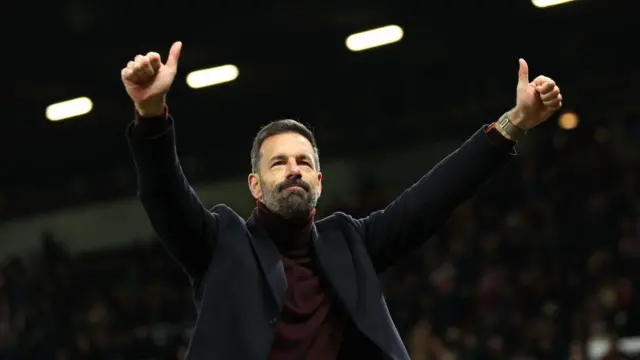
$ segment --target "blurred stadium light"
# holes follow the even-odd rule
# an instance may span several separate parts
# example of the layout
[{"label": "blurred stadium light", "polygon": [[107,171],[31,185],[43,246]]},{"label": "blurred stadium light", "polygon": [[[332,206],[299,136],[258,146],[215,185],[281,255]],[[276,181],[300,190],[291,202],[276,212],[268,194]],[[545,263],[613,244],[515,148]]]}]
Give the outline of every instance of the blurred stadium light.
[{"label": "blurred stadium light", "polygon": [[233,81],[239,76],[239,69],[234,65],[228,64],[226,65],[194,71],[187,75],[186,80],[188,86],[194,89],[198,89]]},{"label": "blurred stadium light", "polygon": [[564,112],[559,116],[558,121],[560,128],[564,129],[565,130],[572,130],[578,127],[579,123],[579,119],[578,115],[574,112]]},{"label": "blurred stadium light", "polygon": [[403,37],[404,33],[402,28],[396,25],[389,25],[387,26],[378,28],[350,35],[346,40],[346,45],[349,50],[356,52],[370,49],[376,47],[386,45],[400,41]]},{"label": "blurred stadium light", "polygon": [[48,106],[45,111],[47,119],[51,121],[59,121],[87,114],[93,109],[93,102],[87,97],[80,97],[77,98],[53,104]]},{"label": "blurred stadium light", "polygon": [[532,0],[532,4],[537,7],[540,8],[544,8],[563,4],[575,1],[577,0]]}]

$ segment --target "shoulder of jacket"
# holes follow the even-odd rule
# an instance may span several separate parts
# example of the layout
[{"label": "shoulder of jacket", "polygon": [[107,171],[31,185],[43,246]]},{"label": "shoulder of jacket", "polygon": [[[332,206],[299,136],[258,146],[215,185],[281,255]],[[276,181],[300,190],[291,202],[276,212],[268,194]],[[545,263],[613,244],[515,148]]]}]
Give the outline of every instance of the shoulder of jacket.
[{"label": "shoulder of jacket", "polygon": [[233,221],[235,220],[244,223],[245,221],[240,215],[235,212],[232,208],[225,204],[218,204],[209,209],[209,213],[216,214],[226,221]]},{"label": "shoulder of jacket", "polygon": [[316,222],[316,226],[318,229],[318,231],[334,229],[337,228],[345,230],[348,226],[349,227],[359,232],[358,227],[357,221],[351,216],[343,212],[335,212],[330,215]]}]

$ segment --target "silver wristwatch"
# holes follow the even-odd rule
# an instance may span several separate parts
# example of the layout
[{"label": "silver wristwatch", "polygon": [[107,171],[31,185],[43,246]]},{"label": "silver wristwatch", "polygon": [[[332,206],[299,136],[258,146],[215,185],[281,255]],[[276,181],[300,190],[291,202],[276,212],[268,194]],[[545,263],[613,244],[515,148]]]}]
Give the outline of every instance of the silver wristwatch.
[{"label": "silver wristwatch", "polygon": [[502,117],[498,120],[498,124],[504,131],[507,134],[515,141],[517,141],[526,134],[526,131],[514,125],[509,119],[506,113],[501,116]]}]

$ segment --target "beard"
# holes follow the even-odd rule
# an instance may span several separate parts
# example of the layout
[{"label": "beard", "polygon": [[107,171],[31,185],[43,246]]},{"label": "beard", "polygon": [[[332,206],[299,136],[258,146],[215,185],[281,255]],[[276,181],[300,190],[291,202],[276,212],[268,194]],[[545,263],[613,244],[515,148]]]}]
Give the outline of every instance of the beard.
[{"label": "beard", "polygon": [[319,196],[318,191],[308,183],[299,178],[290,178],[280,183],[273,187],[269,187],[268,184],[261,183],[263,197],[262,202],[267,208],[285,218],[307,218],[313,209],[316,207]]}]

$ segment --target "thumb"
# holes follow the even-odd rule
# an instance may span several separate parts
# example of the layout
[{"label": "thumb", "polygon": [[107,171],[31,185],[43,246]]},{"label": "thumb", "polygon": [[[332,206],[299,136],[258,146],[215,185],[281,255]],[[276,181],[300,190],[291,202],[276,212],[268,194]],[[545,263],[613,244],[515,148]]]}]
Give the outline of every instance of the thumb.
[{"label": "thumb", "polygon": [[528,85],[529,83],[529,71],[527,63],[524,59],[520,58],[519,62],[518,85]]},{"label": "thumb", "polygon": [[177,70],[178,64],[179,59],[182,47],[182,42],[178,41],[171,46],[169,53],[165,66],[175,71]]}]

